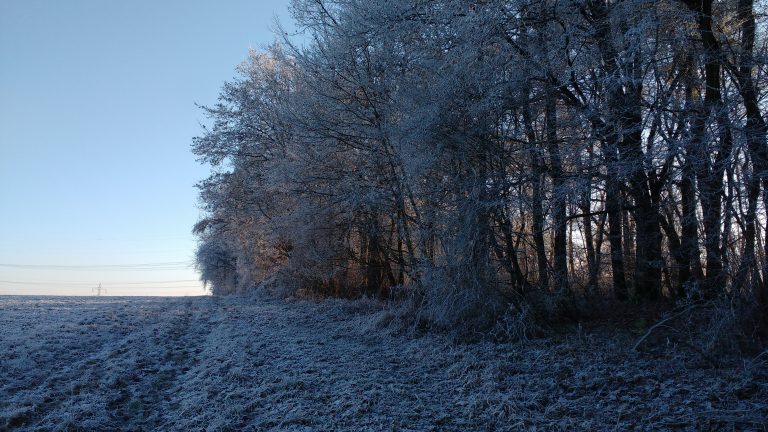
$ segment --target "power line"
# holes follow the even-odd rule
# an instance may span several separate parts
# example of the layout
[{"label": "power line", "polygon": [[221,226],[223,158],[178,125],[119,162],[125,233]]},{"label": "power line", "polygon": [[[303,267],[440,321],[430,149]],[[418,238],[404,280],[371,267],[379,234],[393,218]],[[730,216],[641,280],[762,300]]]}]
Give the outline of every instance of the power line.
[{"label": "power line", "polygon": [[[165,289],[169,290],[174,289],[201,289],[204,287],[201,285],[192,285],[188,286],[155,286],[145,287],[144,290],[150,291],[160,289]],[[118,290],[135,290],[136,287],[112,286],[108,288]]]},{"label": "power line", "polygon": [[26,268],[39,269],[43,268],[60,269],[88,269],[92,268],[101,269],[113,269],[148,268],[166,267],[187,266],[193,264],[195,261],[177,261],[173,262],[144,263],[140,264],[105,264],[83,265],[65,265],[43,264],[20,264],[0,263],[0,267],[15,268]]},{"label": "power line", "polygon": [[[148,286],[140,288],[142,292],[149,292],[157,290],[178,290],[182,289],[187,290],[199,290],[203,289],[202,283],[201,285],[186,285],[164,286]],[[103,289],[108,288],[112,290],[125,291],[136,291],[140,287],[132,286],[108,285],[104,284]],[[84,285],[72,286],[68,286],[67,289],[74,290],[93,288],[93,284],[82,284]],[[54,284],[53,286],[49,286],[29,287],[32,289],[57,288]],[[0,289],[3,288],[0,284]]]},{"label": "power line", "polygon": [[[22,281],[0,280],[0,283],[20,285],[40,285],[44,286],[51,285],[59,285],[78,286],[91,284],[94,282],[77,282],[69,281],[65,282],[49,281]],[[189,280],[177,280],[155,281],[129,282],[103,282],[104,285],[147,285],[162,284],[185,283],[190,283],[199,282],[199,280],[193,279]]]},{"label": "power line", "polygon": [[32,270],[39,271],[46,270],[69,271],[162,271],[185,270],[190,269],[194,266],[194,261],[180,261],[178,262],[155,263],[137,264],[119,264],[97,265],[64,265],[42,264],[20,264],[0,263],[0,268],[14,269],[19,270]]}]

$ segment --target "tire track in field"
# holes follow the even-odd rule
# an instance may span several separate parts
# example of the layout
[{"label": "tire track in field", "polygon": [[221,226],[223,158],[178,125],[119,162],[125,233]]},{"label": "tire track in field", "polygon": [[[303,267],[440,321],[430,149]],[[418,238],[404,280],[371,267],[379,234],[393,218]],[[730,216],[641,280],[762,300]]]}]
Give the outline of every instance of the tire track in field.
[{"label": "tire track in field", "polygon": [[204,339],[210,328],[209,320],[213,310],[207,302],[188,300],[162,311],[163,320],[146,334],[142,345],[132,350],[133,356],[131,367],[121,369],[127,372],[112,380],[109,385],[117,390],[116,395],[107,405],[109,416],[122,425],[130,425],[133,430],[152,430],[168,422],[169,413],[173,413],[178,405],[173,389],[177,381],[182,380],[193,364],[200,362],[200,341]]},{"label": "tire track in field", "polygon": [[[39,349],[47,354],[47,369],[54,372],[46,375],[41,371],[37,380],[18,379],[12,389],[14,410],[4,413],[0,403],[0,429],[55,430],[85,429],[90,430],[151,430],[153,425],[162,423],[170,397],[168,390],[179,375],[189,369],[184,365],[194,360],[196,342],[208,328],[206,321],[212,310],[205,301],[165,299],[146,301],[136,300],[93,308],[89,313],[63,314],[57,321],[63,322],[56,336],[66,335],[62,344],[54,340],[43,341]],[[44,337],[42,330],[26,336],[31,339]]]}]

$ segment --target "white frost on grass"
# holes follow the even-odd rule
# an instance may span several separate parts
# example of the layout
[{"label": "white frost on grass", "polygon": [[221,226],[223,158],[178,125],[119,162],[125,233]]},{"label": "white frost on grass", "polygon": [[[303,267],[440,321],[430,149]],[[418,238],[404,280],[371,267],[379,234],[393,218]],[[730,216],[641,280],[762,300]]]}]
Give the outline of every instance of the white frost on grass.
[{"label": "white frost on grass", "polygon": [[693,430],[710,429],[765,430],[768,417],[765,364],[722,370],[702,369],[684,357],[652,358],[629,352],[630,340],[596,333],[512,344],[477,343],[460,345],[447,335],[429,334],[414,339],[377,326],[389,312],[374,301],[287,302],[266,298],[40,298],[0,297],[0,430],[211,430],[295,431],[560,430]]}]

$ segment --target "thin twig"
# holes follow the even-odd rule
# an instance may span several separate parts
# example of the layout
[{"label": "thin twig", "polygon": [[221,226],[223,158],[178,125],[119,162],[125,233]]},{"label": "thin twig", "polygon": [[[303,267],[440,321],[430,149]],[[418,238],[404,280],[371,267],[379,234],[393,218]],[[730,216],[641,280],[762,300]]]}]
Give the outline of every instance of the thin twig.
[{"label": "thin twig", "polygon": [[694,304],[687,307],[681,311],[666,318],[658,322],[651,327],[636,343],[633,347],[632,350],[636,351],[643,342],[657,329],[663,326],[668,322],[679,317],[696,308],[704,305],[702,304]]}]

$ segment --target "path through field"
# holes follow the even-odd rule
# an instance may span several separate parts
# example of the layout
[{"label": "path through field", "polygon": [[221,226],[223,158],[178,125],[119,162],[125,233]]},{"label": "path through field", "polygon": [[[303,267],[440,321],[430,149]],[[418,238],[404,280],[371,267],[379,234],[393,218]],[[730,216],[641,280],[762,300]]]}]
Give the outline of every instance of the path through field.
[{"label": "path through field", "polygon": [[322,304],[246,298],[76,298],[0,297],[0,430],[192,430],[315,431],[636,430],[767,430],[765,367],[754,364],[727,370],[705,369],[679,359],[648,359],[626,350],[626,342],[576,333],[557,341],[540,340],[519,344],[457,344],[446,336],[432,334],[416,338],[396,335],[385,329],[375,331],[389,314],[374,302],[327,301]]}]

